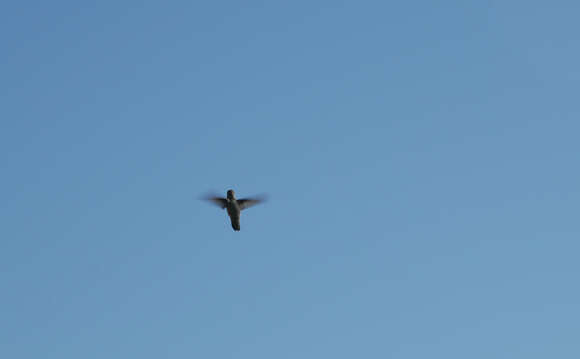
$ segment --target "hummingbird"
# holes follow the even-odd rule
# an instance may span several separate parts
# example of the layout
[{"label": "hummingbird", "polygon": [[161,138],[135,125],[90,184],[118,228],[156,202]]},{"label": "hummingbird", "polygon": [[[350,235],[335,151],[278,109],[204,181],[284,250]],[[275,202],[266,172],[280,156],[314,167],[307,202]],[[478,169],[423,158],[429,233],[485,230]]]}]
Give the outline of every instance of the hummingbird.
[{"label": "hummingbird", "polygon": [[231,221],[232,228],[236,231],[240,231],[240,217],[241,211],[264,201],[265,201],[265,196],[250,198],[246,198],[236,199],[234,190],[230,189],[226,193],[226,198],[214,196],[206,196],[204,199],[209,201],[223,209],[226,209]]}]

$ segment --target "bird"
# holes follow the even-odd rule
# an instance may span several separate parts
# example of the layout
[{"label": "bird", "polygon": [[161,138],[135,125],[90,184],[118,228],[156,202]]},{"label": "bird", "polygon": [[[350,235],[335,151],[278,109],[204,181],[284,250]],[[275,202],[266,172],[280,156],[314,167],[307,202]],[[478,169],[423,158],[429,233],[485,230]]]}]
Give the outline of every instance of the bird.
[{"label": "bird", "polygon": [[246,198],[236,199],[234,190],[229,189],[226,194],[226,198],[215,196],[207,196],[202,198],[218,206],[223,209],[225,208],[230,218],[232,227],[234,231],[240,231],[240,217],[241,211],[245,209],[265,201],[265,196],[261,196],[252,198]]}]

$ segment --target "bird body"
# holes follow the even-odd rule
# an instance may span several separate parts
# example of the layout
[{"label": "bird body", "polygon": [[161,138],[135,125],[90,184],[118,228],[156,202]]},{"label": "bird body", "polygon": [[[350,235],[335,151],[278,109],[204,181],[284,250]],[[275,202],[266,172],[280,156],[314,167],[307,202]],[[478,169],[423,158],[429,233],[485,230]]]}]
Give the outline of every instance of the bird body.
[{"label": "bird body", "polygon": [[239,231],[240,229],[240,220],[241,210],[239,205],[236,199],[232,198],[227,200],[226,208],[228,215],[230,218],[232,227],[235,231]]},{"label": "bird body", "polygon": [[264,201],[264,198],[248,198],[236,199],[234,191],[230,189],[227,192],[226,198],[211,196],[204,198],[217,205],[223,209],[226,209],[231,221],[232,228],[236,231],[240,231],[240,216],[242,210]]}]

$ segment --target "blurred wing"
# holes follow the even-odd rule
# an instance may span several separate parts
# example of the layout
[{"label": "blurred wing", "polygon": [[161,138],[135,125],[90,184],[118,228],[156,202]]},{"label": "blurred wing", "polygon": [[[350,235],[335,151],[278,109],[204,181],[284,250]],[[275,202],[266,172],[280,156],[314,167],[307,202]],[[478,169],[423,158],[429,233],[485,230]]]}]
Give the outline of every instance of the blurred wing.
[{"label": "blurred wing", "polygon": [[228,201],[224,198],[220,197],[215,197],[211,196],[213,197],[205,197],[204,199],[218,206],[223,209],[224,208],[226,208],[227,202]]},{"label": "blurred wing", "polygon": [[265,195],[261,197],[253,198],[246,198],[238,199],[237,202],[241,210],[245,209],[260,203],[264,202],[266,199]]}]

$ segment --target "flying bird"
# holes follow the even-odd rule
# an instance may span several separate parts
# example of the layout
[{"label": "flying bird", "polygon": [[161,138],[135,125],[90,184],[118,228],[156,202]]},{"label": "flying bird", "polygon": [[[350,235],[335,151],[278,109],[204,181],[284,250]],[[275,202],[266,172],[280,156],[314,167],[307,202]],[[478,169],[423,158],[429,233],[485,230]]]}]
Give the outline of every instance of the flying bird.
[{"label": "flying bird", "polygon": [[236,231],[240,231],[240,217],[241,211],[264,201],[266,200],[264,196],[252,198],[246,198],[236,199],[234,191],[232,189],[228,189],[226,198],[214,196],[207,196],[203,199],[207,200],[223,209],[226,209],[231,221],[232,228]]}]

